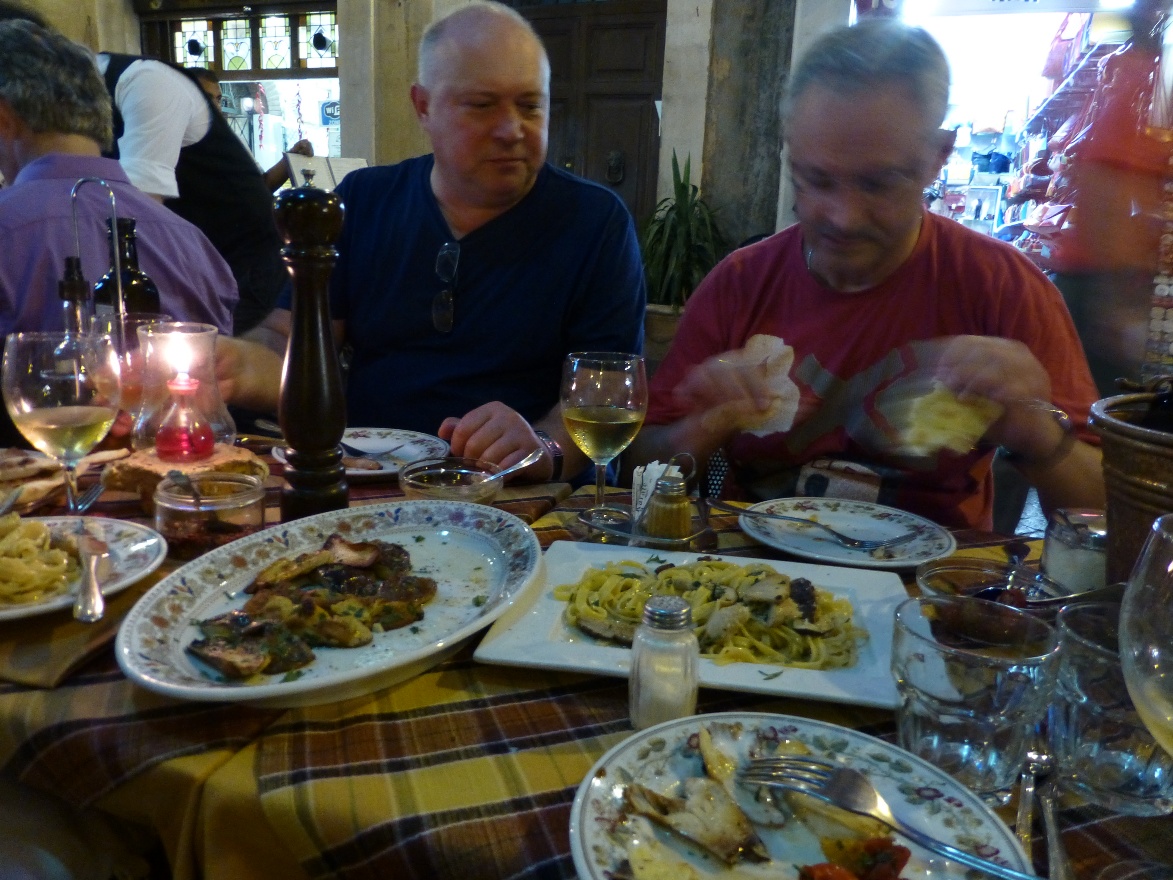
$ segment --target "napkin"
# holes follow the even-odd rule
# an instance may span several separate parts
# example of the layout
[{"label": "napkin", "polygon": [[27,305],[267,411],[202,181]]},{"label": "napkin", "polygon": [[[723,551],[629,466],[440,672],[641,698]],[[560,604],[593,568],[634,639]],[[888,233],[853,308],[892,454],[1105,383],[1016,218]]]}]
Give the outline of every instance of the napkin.
[{"label": "napkin", "polygon": [[654,492],[658,480],[665,475],[680,477],[682,473],[676,465],[662,463],[657,460],[649,463],[645,466],[638,466],[634,468],[633,474],[632,497],[632,515],[634,521],[638,521],[642,516],[644,511]]},{"label": "napkin", "polygon": [[107,598],[106,614],[98,623],[86,624],[74,621],[71,606],[41,615],[0,623],[0,679],[30,687],[52,688],[58,686],[73,672],[104,649],[114,638],[122,620],[137,600],[169,572],[171,567],[166,565],[128,589]]}]

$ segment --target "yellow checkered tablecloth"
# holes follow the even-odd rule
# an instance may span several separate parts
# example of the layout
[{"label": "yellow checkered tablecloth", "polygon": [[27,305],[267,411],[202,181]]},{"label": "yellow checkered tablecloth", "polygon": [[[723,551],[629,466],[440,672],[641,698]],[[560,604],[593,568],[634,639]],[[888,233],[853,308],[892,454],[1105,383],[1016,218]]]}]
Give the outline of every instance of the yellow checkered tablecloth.
[{"label": "yellow checkered tablecloth", "polygon": [[[124,679],[106,651],[52,690],[0,683],[0,763],[9,777],[153,829],[163,839],[176,877],[212,880],[282,878],[549,878],[574,876],[567,831],[571,801],[584,773],[603,752],[629,734],[626,682],[616,679],[474,664],[469,648],[420,676],[369,696],[328,705],[286,711],[168,701],[137,689]],[[1104,866],[1130,859],[1173,861],[1171,821],[1122,818],[1069,803],[1060,816],[1080,880],[1093,880]],[[892,712],[704,689],[700,711],[772,711],[823,719],[889,738],[894,734]],[[578,510],[591,504],[590,493],[578,493],[533,522],[543,544],[573,536]],[[779,558],[736,531],[736,516],[714,518],[724,553]],[[959,533],[960,553],[1005,558],[1005,543],[991,535]]]}]

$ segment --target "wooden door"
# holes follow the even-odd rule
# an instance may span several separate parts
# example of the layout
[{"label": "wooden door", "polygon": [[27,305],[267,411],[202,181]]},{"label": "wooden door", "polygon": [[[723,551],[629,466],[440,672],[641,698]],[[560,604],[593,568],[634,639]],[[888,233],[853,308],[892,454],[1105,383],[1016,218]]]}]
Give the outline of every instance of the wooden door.
[{"label": "wooden door", "polygon": [[656,103],[661,97],[666,0],[609,0],[605,2],[575,3],[519,8],[543,38],[551,61],[551,93],[549,162],[612,189],[623,200],[639,225],[654,211],[658,168],[659,124]]}]

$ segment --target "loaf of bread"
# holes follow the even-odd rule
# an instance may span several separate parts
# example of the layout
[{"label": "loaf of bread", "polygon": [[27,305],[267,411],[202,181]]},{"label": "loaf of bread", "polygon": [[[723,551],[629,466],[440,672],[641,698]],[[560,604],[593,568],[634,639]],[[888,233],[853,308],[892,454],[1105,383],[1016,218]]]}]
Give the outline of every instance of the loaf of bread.
[{"label": "loaf of bread", "polygon": [[154,507],[153,499],[155,488],[170,471],[178,470],[189,476],[213,472],[220,473],[236,473],[252,475],[263,479],[269,475],[269,467],[264,461],[252,452],[242,447],[217,444],[212,457],[196,462],[180,464],[162,461],[158,457],[154,448],[137,451],[123,459],[108,465],[103,476],[103,483],[109,489],[135,492],[139,494],[146,512],[153,513]]}]

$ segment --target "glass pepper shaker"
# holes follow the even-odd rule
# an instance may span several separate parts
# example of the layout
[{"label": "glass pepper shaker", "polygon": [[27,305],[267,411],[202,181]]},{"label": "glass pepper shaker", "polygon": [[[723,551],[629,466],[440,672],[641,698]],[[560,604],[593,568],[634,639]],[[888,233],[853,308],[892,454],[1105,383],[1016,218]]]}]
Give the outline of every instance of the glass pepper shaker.
[{"label": "glass pepper shaker", "polygon": [[677,596],[659,595],[649,598],[644,607],[642,621],[633,638],[629,684],[629,713],[634,729],[641,730],[662,722],[695,714],[698,684],[699,645],[692,627],[691,607],[686,600]]},{"label": "glass pepper shaker", "polygon": [[648,508],[643,527],[645,535],[667,539],[687,539],[692,533],[691,510],[684,477],[665,474],[658,479],[652,496],[648,502]]}]

